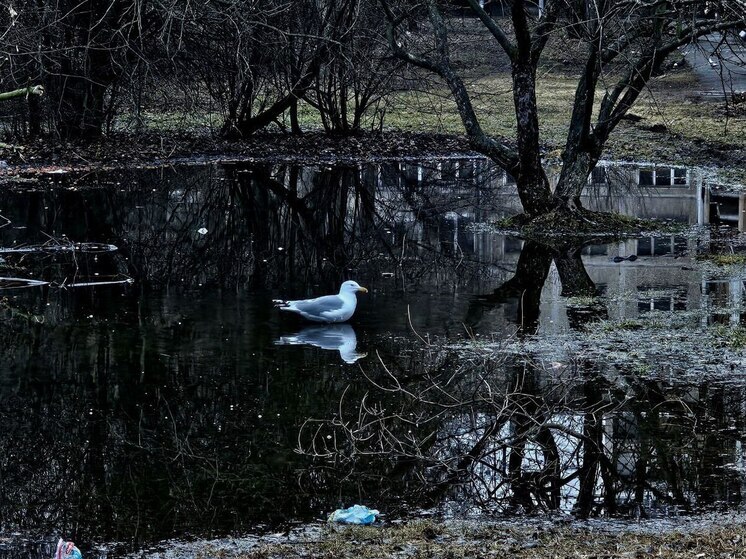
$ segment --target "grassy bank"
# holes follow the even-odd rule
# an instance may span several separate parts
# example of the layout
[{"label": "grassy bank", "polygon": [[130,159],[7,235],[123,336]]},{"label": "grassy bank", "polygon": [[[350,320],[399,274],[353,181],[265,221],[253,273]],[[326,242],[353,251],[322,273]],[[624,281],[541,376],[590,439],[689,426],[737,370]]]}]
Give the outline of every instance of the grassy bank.
[{"label": "grassy bank", "polygon": [[[668,65],[666,74],[654,79],[608,141],[602,158],[714,168],[725,182],[746,184],[746,102],[700,95],[697,76],[678,53],[678,61]],[[235,153],[251,157],[289,158],[308,151],[302,141],[285,141],[282,136],[267,137],[265,133],[290,129],[288,114],[262,134],[262,141],[226,142],[218,137],[225,115],[203,94],[180,93],[176,88],[167,107],[158,99],[148,99],[143,105],[158,108],[134,115],[123,112],[114,125],[115,135],[100,149],[96,146],[28,145],[21,150],[0,150],[0,158],[14,164],[46,165],[91,164],[107,160],[166,159],[208,153]],[[364,131],[384,131],[384,136],[370,136],[362,150],[349,149],[341,139],[315,136],[310,143],[318,154],[322,152],[332,159],[337,153],[363,158],[369,153],[393,153],[384,143],[395,143],[400,133],[463,136],[463,127],[449,90],[442,81],[426,73],[404,67],[394,79],[398,88],[385,96],[377,110],[370,109],[371,116],[363,126]],[[467,84],[483,128],[491,135],[513,141],[516,127],[509,63],[497,50],[488,31],[470,18],[461,18],[454,22],[453,56]],[[564,145],[578,76],[582,70],[583,44],[560,32],[547,43],[537,78],[537,91],[544,156],[550,165],[558,162]],[[323,127],[318,112],[305,102],[299,105],[300,127],[307,132],[320,132]],[[449,148],[424,150],[402,143],[393,155],[420,155],[423,151],[442,153]],[[456,142],[468,149],[462,137]],[[386,114],[381,128],[379,115]],[[259,145],[275,141],[274,147]]]},{"label": "grassy bank", "polygon": [[[631,118],[622,122],[608,142],[604,155],[605,159],[644,161],[718,168],[726,180],[746,184],[746,104],[728,105],[721,99],[703,99],[696,94],[696,77],[685,65],[662,77],[654,79],[631,112]],[[386,101],[385,130],[390,136],[398,131],[462,135],[463,129],[458,112],[446,88],[436,82],[426,80],[422,91],[412,90],[391,94]],[[546,160],[557,163],[563,147],[577,81],[573,76],[548,70],[539,76],[537,90],[541,130]],[[514,138],[515,120],[510,76],[502,71],[471,78],[469,89],[475,93],[475,106],[487,132],[497,137]],[[214,129],[221,119],[220,115],[195,112],[188,117],[161,113],[146,115],[145,130],[152,133],[167,134],[189,130],[196,132]],[[321,124],[317,113],[308,106],[302,106],[300,112],[301,125],[306,130],[321,130]]]},{"label": "grassy bank", "polygon": [[632,558],[643,557],[680,558],[708,557],[737,558],[746,557],[746,525],[741,517],[719,517],[677,522],[657,521],[617,524],[612,521],[572,523],[531,521],[504,523],[438,523],[430,521],[419,521],[392,527],[307,527],[299,534],[294,532],[244,540],[222,540],[177,546],[157,555],[168,559],[219,557],[223,559],[280,559],[303,558],[333,559],[348,558],[354,559],[423,558],[445,559],[488,558]]},{"label": "grassy bank", "polygon": [[[655,79],[631,112],[631,118],[622,122],[607,144],[604,155],[605,159],[640,160],[677,164],[721,167],[727,177],[746,185],[746,172],[742,163],[746,163],[746,108],[745,104],[727,107],[723,100],[702,100],[695,95],[696,79],[690,70],[683,68],[664,77]],[[462,127],[454,104],[443,91],[434,90],[427,93],[418,92],[402,93],[390,101],[387,123],[390,127],[406,130],[425,130],[458,134],[462,133]],[[547,159],[557,161],[564,144],[577,80],[564,75],[546,74],[538,78],[537,99],[540,109],[540,123]],[[507,137],[514,136],[515,120],[509,76],[490,76],[476,80],[471,88],[484,93],[478,97],[477,107],[482,117],[484,127],[490,134]]]}]

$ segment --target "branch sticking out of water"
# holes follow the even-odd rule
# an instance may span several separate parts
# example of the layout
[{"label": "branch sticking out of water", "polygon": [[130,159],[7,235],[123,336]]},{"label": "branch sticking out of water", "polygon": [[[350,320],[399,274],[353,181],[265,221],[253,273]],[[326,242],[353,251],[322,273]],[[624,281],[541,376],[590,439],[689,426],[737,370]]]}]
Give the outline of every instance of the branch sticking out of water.
[{"label": "branch sticking out of water", "polygon": [[79,252],[82,253],[103,253],[114,252],[118,250],[116,246],[111,244],[87,242],[77,243],[72,242],[65,244],[55,240],[46,243],[13,248],[4,248],[0,247],[0,254],[37,253]]}]

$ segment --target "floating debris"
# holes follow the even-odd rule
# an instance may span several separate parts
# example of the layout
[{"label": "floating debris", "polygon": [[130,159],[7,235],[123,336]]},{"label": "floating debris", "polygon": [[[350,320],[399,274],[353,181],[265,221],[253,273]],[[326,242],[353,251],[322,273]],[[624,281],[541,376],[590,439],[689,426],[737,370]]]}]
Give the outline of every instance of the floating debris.
[{"label": "floating debris", "polygon": [[88,279],[81,281],[75,281],[69,282],[66,280],[61,283],[56,283],[50,284],[55,287],[66,288],[88,287],[92,287],[108,285],[117,285],[132,284],[134,283],[134,279],[128,276],[122,275],[116,276],[102,276],[92,280]]},{"label": "floating debris", "polygon": [[79,549],[75,546],[73,542],[66,542],[60,538],[58,542],[54,558],[52,559],[82,559],[82,555]]},{"label": "floating debris", "polygon": [[100,277],[92,280],[87,278],[81,281],[75,281],[69,282],[65,280],[61,282],[51,282],[26,278],[6,277],[0,277],[0,290],[9,289],[16,289],[50,285],[51,287],[62,288],[92,287],[108,285],[117,285],[134,284],[134,279],[128,276],[121,275],[117,276],[110,276]]},{"label": "floating debris", "polygon": [[0,290],[5,289],[14,289],[34,287],[45,285],[49,285],[49,282],[38,280],[24,278],[6,277],[0,277]]},{"label": "floating debris", "polygon": [[4,248],[0,247],[0,254],[35,253],[79,252],[84,253],[104,253],[115,252],[119,248],[111,244],[86,242],[80,243],[54,243],[46,243],[39,245],[30,245],[13,248]]}]

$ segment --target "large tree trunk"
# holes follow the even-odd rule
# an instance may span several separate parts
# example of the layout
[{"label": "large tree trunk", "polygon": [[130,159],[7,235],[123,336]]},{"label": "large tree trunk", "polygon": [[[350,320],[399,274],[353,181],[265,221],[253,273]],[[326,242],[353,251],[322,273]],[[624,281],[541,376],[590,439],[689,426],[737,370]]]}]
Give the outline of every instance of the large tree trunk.
[{"label": "large tree trunk", "polygon": [[[468,88],[463,83],[463,70],[472,63],[451,54],[450,24],[440,11],[445,4],[439,0],[425,0],[433,41],[422,40],[411,29],[412,18],[422,17],[422,9],[407,9],[410,3],[403,0],[378,0],[386,16],[389,43],[394,54],[407,63],[438,75],[448,84],[472,148],[490,158],[514,177],[527,220],[558,210],[573,214],[570,218],[581,217],[580,196],[610,134],[633,105],[667,55],[702,36],[718,31],[743,28],[742,0],[726,4],[730,11],[720,8],[718,18],[697,16],[698,2],[625,3],[608,0],[547,1],[537,17],[532,0],[514,0],[505,3],[510,9],[510,18],[492,18],[480,0],[465,1],[511,63],[515,114],[517,123],[515,143],[491,136],[483,131]],[[560,26],[568,26],[570,33],[586,44],[585,68],[579,79],[563,159],[564,166],[554,195],[541,163],[541,148],[535,90],[535,75],[544,47]],[[604,75],[604,93],[598,111],[594,111],[594,99],[601,74]]]},{"label": "large tree trunk", "polygon": [[598,159],[585,151],[575,151],[569,154],[566,150],[563,160],[563,165],[560,176],[559,181],[555,190],[555,199],[560,206],[571,209],[578,209],[582,207],[580,200],[581,194],[587,183],[589,175],[597,163]]},{"label": "large tree trunk", "polygon": [[551,189],[541,161],[538,109],[536,98],[536,62],[533,58],[531,32],[528,25],[525,5],[521,2],[513,6],[512,17],[516,33],[516,48],[512,61],[512,73],[514,105],[517,124],[518,175],[516,179],[519,196],[526,214],[534,216],[546,213],[552,209]]},{"label": "large tree trunk", "polygon": [[575,94],[572,114],[569,126],[566,144],[562,155],[563,165],[559,181],[555,191],[555,197],[561,205],[574,209],[581,208],[580,196],[587,183],[588,176],[597,163],[601,148],[596,138],[592,135],[591,126],[596,88],[601,69],[598,50],[596,42],[591,42],[584,71],[579,79]]},{"label": "large tree trunk", "polygon": [[106,85],[94,83],[90,78],[77,77],[61,78],[57,81],[61,82],[54,88],[58,100],[55,116],[56,129],[61,137],[75,139],[94,139],[101,136],[105,119],[104,104],[104,99],[107,89]]},{"label": "large tree trunk", "polygon": [[517,120],[517,143],[519,159],[519,167],[518,174],[515,178],[520,199],[526,214],[534,216],[549,212],[552,208],[552,200],[549,182],[541,162],[538,111],[536,100],[535,81],[535,75],[533,67],[528,63],[517,61],[513,66],[514,103]]}]

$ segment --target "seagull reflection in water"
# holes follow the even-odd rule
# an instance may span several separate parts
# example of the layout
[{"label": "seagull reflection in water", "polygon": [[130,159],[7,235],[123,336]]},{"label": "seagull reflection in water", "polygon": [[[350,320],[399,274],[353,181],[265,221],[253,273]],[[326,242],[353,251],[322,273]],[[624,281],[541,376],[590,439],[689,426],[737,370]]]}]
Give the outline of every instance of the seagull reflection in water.
[{"label": "seagull reflection in water", "polygon": [[294,334],[283,336],[275,341],[275,345],[308,345],[327,350],[337,350],[345,363],[352,364],[368,354],[357,351],[357,338],[354,329],[348,324],[333,324],[321,326],[309,326]]}]

